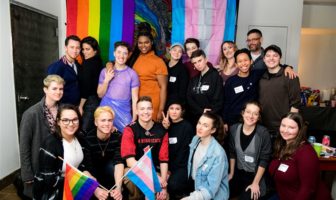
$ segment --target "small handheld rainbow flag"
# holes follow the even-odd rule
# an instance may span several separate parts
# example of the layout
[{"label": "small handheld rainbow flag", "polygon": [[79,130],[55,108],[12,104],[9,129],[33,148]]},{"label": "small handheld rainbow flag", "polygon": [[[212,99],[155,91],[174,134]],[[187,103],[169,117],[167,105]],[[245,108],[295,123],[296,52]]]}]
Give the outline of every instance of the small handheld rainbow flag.
[{"label": "small handheld rainbow flag", "polygon": [[151,200],[155,200],[155,193],[161,191],[161,189],[158,177],[155,170],[154,165],[152,160],[151,149],[149,149],[138,161],[136,165],[129,170],[126,175],[139,189],[143,192],[147,199]]},{"label": "small handheld rainbow flag", "polygon": [[87,176],[78,170],[67,163],[66,164],[66,168],[64,184],[63,200],[87,200],[91,197],[95,190],[98,186],[98,182]]}]

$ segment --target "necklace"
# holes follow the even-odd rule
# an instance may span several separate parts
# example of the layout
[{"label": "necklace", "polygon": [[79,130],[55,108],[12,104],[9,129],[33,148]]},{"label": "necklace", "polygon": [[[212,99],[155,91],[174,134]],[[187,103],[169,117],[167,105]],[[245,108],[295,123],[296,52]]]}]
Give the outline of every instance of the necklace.
[{"label": "necklace", "polygon": [[98,138],[97,137],[97,141],[99,145],[101,152],[102,157],[106,156],[105,155],[105,152],[109,144],[109,143],[111,136],[110,136],[106,144],[105,145],[104,150],[102,147],[100,142]]}]

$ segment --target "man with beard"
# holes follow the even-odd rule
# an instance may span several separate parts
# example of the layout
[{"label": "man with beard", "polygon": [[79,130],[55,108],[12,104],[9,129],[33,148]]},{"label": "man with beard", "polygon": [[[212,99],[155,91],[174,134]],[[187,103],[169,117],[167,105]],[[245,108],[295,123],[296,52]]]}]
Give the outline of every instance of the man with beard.
[{"label": "man with beard", "polygon": [[250,50],[253,62],[253,69],[256,70],[266,69],[266,66],[263,60],[264,52],[264,50],[261,45],[263,39],[262,36],[262,32],[258,29],[251,29],[247,34],[247,40],[246,40],[249,51]]}]

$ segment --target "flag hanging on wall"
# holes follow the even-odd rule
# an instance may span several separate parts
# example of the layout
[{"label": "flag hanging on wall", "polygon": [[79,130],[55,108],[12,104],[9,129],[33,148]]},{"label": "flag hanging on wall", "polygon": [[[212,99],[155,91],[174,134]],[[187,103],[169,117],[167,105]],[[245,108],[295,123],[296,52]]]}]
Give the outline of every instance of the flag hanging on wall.
[{"label": "flag hanging on wall", "polygon": [[216,65],[221,43],[225,40],[234,40],[236,20],[236,0],[172,0],[172,36],[171,43],[178,42],[183,44],[186,38],[191,37],[199,39],[201,43],[201,48],[205,51],[210,62]]},{"label": "flag hanging on wall", "polygon": [[101,56],[104,61],[113,60],[114,43],[121,40],[127,42],[132,45],[133,41],[134,27],[134,16],[135,4],[134,0],[66,0],[67,12],[67,35],[78,35],[81,39],[87,36],[91,36],[97,39],[99,43],[101,51]]},{"label": "flag hanging on wall", "polygon": [[149,200],[155,200],[155,193],[161,191],[160,183],[153,164],[151,152],[150,148],[138,161],[136,165],[129,170],[126,175],[144,194]]},{"label": "flag hanging on wall", "polygon": [[237,8],[236,9],[237,0],[164,0],[156,1],[134,0],[66,0],[67,12],[67,36],[73,34],[78,35],[81,39],[87,36],[91,36],[97,39],[99,43],[101,51],[101,56],[104,61],[113,60],[114,43],[121,40],[127,42],[132,46],[134,38],[135,23],[146,21],[151,25],[159,54],[165,53],[166,44],[171,39],[171,43],[178,42],[183,44],[186,38],[191,37],[198,38],[201,42],[201,48],[205,50],[210,61],[215,64],[220,50],[220,45],[223,40],[235,40],[235,35]]},{"label": "flag hanging on wall", "polygon": [[75,168],[74,168],[67,163],[66,164],[66,169],[64,183],[63,200],[89,200],[98,186],[98,182],[88,177],[81,172]]}]

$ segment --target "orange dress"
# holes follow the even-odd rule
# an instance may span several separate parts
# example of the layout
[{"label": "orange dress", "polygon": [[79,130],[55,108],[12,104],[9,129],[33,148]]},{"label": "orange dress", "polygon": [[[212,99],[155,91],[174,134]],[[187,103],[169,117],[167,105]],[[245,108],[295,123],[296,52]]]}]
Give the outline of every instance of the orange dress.
[{"label": "orange dress", "polygon": [[159,57],[155,55],[154,51],[150,51],[149,53],[145,54],[140,54],[135,63],[134,64],[133,68],[137,73],[139,77],[140,82],[139,93],[139,97],[142,96],[149,96],[152,98],[153,110],[153,120],[156,121],[157,115],[159,109],[160,101],[160,89],[159,84],[157,79],[157,75],[166,75],[167,77],[168,73],[167,68],[163,60]]}]

